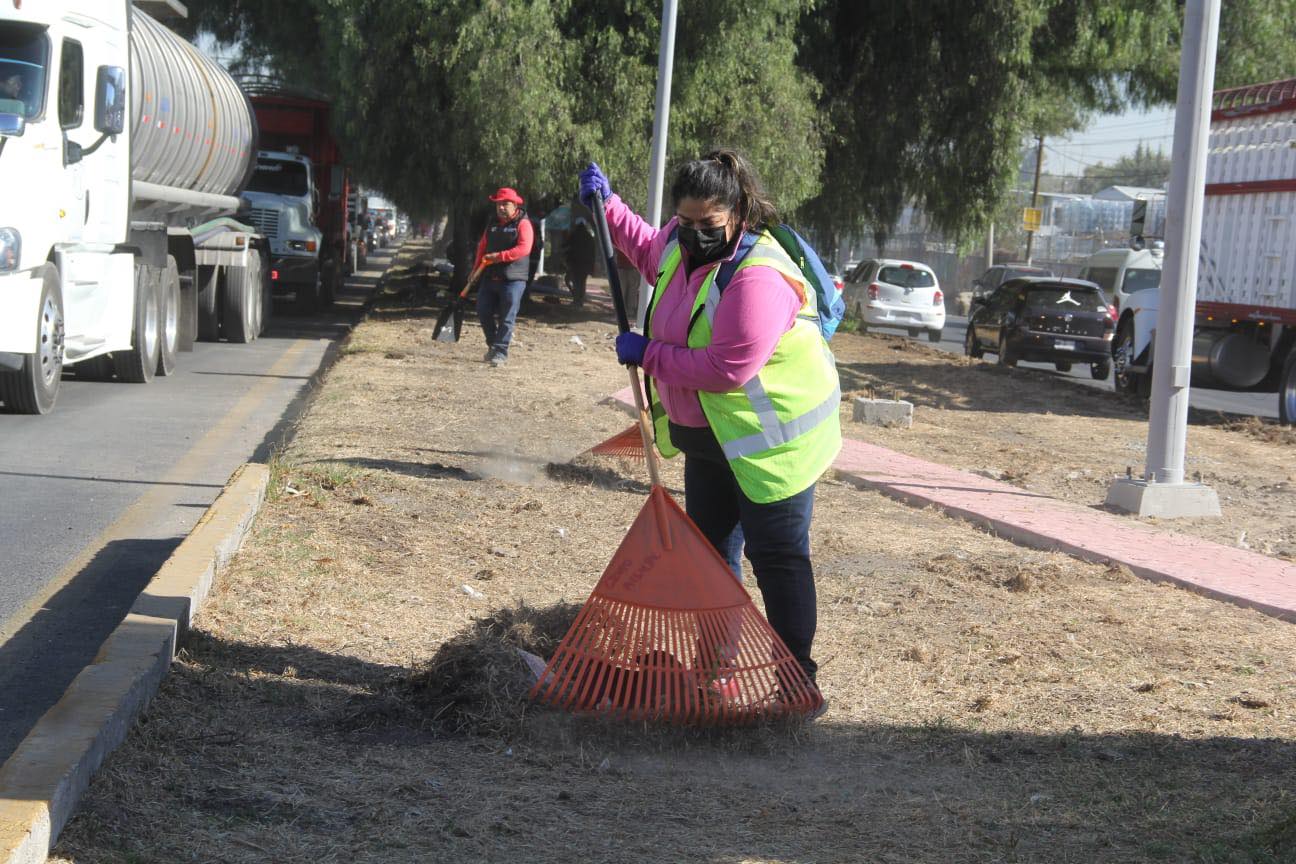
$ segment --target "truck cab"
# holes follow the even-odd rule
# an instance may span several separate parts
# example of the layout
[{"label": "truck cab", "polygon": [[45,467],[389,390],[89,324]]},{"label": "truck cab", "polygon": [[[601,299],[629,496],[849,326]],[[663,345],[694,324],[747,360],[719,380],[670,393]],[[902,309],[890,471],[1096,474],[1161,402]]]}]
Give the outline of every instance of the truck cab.
[{"label": "truck cab", "polygon": [[276,293],[292,293],[301,311],[313,311],[318,307],[320,287],[320,252],[323,234],[315,224],[319,203],[315,193],[314,168],[310,159],[298,153],[259,150],[255,170],[242,196],[244,208],[240,216],[268,238],[271,254],[271,279]]}]

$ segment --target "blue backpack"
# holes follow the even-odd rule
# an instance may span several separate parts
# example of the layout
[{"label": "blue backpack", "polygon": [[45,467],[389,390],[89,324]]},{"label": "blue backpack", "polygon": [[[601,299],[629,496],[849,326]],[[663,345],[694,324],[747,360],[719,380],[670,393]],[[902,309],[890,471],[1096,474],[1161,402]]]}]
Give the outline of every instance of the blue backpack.
[{"label": "blue backpack", "polygon": [[[831,340],[845,313],[845,304],[842,295],[811,245],[794,229],[784,223],[767,229],[800,270],[806,281],[815,290],[819,326],[824,339]],[[715,277],[715,286],[722,293],[739,265],[759,238],[754,232],[746,232],[739,242],[735,255],[721,266]],[[669,234],[669,240],[675,240],[677,227]]]}]

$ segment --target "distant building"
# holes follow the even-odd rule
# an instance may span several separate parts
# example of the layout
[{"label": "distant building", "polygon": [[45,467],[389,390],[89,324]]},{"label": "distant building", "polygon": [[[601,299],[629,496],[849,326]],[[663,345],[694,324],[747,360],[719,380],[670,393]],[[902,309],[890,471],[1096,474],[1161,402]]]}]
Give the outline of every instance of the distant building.
[{"label": "distant building", "polygon": [[1153,198],[1166,195],[1165,189],[1155,188],[1114,185],[1101,190],[1093,195],[1093,199],[1126,202],[1132,202],[1136,200]]}]

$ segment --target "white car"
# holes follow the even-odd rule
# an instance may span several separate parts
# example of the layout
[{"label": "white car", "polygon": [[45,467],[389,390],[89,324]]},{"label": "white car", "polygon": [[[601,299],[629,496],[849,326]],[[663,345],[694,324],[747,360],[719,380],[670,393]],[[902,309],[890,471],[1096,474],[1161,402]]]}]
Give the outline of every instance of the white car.
[{"label": "white car", "polygon": [[906,329],[912,337],[925,331],[930,342],[939,342],[945,321],[944,297],[935,274],[927,265],[917,262],[894,259],[864,260],[848,275],[843,293],[848,311],[861,320],[861,331],[873,326]]}]

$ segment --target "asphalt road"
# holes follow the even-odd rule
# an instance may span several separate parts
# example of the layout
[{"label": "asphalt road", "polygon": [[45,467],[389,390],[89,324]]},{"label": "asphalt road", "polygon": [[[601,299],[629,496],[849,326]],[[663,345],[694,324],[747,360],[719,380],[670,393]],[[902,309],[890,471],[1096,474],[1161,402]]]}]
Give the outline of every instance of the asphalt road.
[{"label": "asphalt road", "polygon": [[[1278,398],[1276,394],[1250,393],[1238,393],[1197,388],[1190,393],[1190,406],[1207,411],[1218,411],[1223,413],[1276,419],[1278,415]],[[1020,362],[1019,367],[1041,370],[1085,384],[1109,391],[1114,391],[1111,375],[1105,381],[1096,381],[1090,376],[1088,364],[1076,364],[1071,371],[1065,373],[1056,371],[1052,364]],[[941,341],[933,347],[952,353],[963,354],[966,328],[966,318],[955,316],[947,316]],[[879,333],[907,336],[907,331],[882,328],[869,328]],[[928,338],[924,335],[914,340],[926,343]],[[992,363],[996,358],[992,353],[987,357]]]},{"label": "asphalt road", "polygon": [[0,596],[0,761],[5,760],[41,715],[54,704],[129,609],[140,591],[205,511],[239,464],[267,459],[288,433],[339,339],[349,330],[387,258],[371,257],[368,270],[351,281],[332,312],[313,318],[293,317],[280,310],[261,339],[247,345],[200,343],[179,358],[177,374],[145,386],[64,379],[55,411],[43,418],[0,414]]}]

